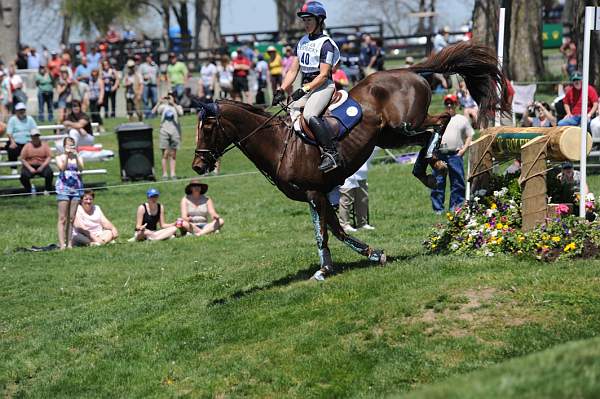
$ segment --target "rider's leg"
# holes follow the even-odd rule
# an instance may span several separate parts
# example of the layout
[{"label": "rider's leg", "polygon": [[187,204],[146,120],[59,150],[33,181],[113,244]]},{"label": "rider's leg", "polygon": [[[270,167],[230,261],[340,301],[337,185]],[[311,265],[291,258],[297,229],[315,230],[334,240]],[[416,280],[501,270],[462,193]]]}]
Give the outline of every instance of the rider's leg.
[{"label": "rider's leg", "polygon": [[332,137],[333,133],[327,123],[320,116],[328,105],[335,90],[335,86],[333,82],[329,81],[320,87],[311,92],[305,106],[303,115],[317,139],[323,150],[323,152],[319,169],[326,172],[336,168],[340,161],[340,157]]}]

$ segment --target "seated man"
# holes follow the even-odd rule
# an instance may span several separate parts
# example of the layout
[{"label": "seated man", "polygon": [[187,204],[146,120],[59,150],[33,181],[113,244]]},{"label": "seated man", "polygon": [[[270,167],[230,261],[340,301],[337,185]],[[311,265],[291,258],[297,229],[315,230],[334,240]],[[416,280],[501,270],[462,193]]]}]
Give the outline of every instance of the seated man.
[{"label": "seated man", "polygon": [[89,116],[82,111],[81,102],[77,100],[72,100],[72,108],[63,123],[68,132],[68,135],[74,140],[77,147],[82,146],[91,146],[94,144],[94,140],[90,118]]},{"label": "seated man", "polygon": [[[11,116],[8,122],[7,129],[8,141],[5,147],[7,151],[9,161],[16,162],[23,148],[31,139],[31,132],[37,128],[35,120],[30,116],[26,115],[26,105],[22,103],[17,103],[15,106],[15,115]],[[16,166],[12,168],[12,174],[18,174],[17,168]]]},{"label": "seated man", "polygon": [[46,142],[41,141],[39,129],[32,129],[31,136],[31,142],[25,144],[21,152],[22,167],[20,180],[26,192],[32,192],[31,179],[35,175],[44,177],[45,183],[44,194],[47,195],[53,188],[52,184],[53,176],[53,172],[49,165],[52,157],[50,148]]},{"label": "seated man", "polygon": [[[558,126],[580,126],[583,109],[581,95],[582,97],[582,74],[578,72],[574,72],[571,77],[572,85],[566,92],[563,102],[565,107],[566,115],[563,119],[558,122]],[[588,125],[597,109],[598,105],[598,96],[593,86],[588,85],[588,103],[585,109],[588,114]]]}]

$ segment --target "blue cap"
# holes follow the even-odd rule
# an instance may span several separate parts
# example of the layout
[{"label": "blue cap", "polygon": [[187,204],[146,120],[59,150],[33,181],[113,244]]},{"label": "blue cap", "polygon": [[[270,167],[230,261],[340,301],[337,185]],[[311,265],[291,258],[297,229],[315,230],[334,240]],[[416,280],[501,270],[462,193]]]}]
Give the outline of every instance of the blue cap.
[{"label": "blue cap", "polygon": [[159,196],[160,194],[160,192],[156,189],[154,188],[150,188],[146,193],[148,198],[153,197]]}]

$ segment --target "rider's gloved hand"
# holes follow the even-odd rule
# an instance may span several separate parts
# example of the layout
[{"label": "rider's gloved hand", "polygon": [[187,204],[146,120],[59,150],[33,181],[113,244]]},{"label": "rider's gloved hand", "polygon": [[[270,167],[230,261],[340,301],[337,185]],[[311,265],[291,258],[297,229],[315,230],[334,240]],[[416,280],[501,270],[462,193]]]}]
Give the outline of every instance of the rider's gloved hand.
[{"label": "rider's gloved hand", "polygon": [[277,89],[279,90],[276,90],[273,96],[272,102],[272,106],[275,106],[281,103],[285,100],[285,92],[281,89]]},{"label": "rider's gloved hand", "polygon": [[304,88],[300,88],[298,89],[292,93],[291,97],[293,101],[296,101],[303,97],[303,96],[307,94],[307,92]]}]

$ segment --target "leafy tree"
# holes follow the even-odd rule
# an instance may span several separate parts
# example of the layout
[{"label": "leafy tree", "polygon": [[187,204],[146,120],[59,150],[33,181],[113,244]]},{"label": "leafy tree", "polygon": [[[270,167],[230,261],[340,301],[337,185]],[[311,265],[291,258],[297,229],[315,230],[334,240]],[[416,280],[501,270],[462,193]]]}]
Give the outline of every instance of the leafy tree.
[{"label": "leafy tree", "polygon": [[63,6],[65,15],[73,18],[73,21],[80,22],[84,30],[89,32],[93,27],[104,33],[114,21],[130,19],[138,16],[144,3],[136,0],[94,0],[90,1],[72,0],[64,0]]}]

